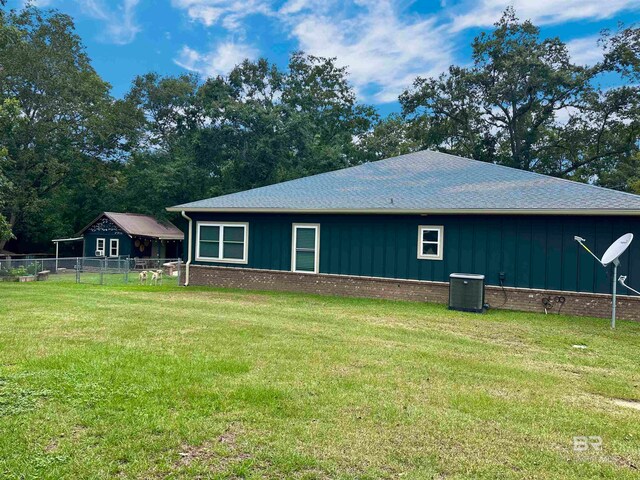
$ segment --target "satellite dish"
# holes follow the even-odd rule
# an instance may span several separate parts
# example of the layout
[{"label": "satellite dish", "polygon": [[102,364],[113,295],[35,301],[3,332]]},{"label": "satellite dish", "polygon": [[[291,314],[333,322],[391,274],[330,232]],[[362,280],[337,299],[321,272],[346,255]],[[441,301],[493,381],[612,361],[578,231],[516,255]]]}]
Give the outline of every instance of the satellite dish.
[{"label": "satellite dish", "polygon": [[616,240],[606,251],[602,257],[601,262],[604,267],[611,263],[618,259],[627,249],[630,245],[634,237],[632,233],[627,233]]},{"label": "satellite dish", "polygon": [[[578,236],[574,236],[574,239],[589,253],[600,263],[605,267],[611,263],[613,263],[613,269],[612,302],[612,314],[611,327],[615,329],[616,313],[616,300],[617,290],[616,288],[618,279],[617,276],[617,270],[620,263],[618,259],[629,247],[633,239],[633,233],[627,233],[616,240],[606,251],[600,260],[585,244],[586,240],[583,238]],[[628,288],[625,284],[626,276],[621,278],[620,283],[624,286]]]}]

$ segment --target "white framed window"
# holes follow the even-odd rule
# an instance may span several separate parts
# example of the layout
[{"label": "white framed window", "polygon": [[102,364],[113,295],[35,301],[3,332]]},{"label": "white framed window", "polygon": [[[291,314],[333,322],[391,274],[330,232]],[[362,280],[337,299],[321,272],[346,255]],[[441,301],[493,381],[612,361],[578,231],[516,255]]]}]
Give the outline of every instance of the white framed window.
[{"label": "white framed window", "polygon": [[105,256],[105,246],[106,242],[105,238],[97,238],[96,241],[96,248],[95,255],[99,257]]},{"label": "white framed window", "polygon": [[418,244],[417,259],[438,260],[443,260],[443,240],[444,226],[418,226]]},{"label": "white framed window", "polygon": [[292,224],[292,271],[300,273],[318,273],[319,269],[320,228],[320,224]]},{"label": "white framed window", "polygon": [[112,257],[118,257],[119,255],[119,239],[110,239],[109,248],[109,256]]},{"label": "white framed window", "polygon": [[248,263],[248,223],[236,222],[227,222],[223,223],[211,222],[197,222],[196,227],[196,261],[204,261],[228,263]]}]

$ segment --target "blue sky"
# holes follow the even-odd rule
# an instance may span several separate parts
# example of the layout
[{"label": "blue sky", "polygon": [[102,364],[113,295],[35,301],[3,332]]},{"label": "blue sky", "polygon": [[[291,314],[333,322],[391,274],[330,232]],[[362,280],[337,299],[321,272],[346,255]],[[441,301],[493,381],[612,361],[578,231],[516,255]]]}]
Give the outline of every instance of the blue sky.
[{"label": "blue sky", "polygon": [[[284,67],[290,52],[299,49],[316,55],[337,57],[340,64],[348,66],[351,82],[357,91],[360,101],[375,104],[383,114],[398,110],[397,96],[419,75],[436,75],[453,63],[464,64],[470,61],[470,42],[481,30],[490,28],[507,5],[513,5],[519,18],[529,18],[542,27],[543,35],[558,36],[568,43],[571,52],[578,63],[589,64],[598,61],[597,35],[604,28],[614,28],[621,21],[628,25],[640,21],[640,0],[416,0],[360,0],[348,1],[318,0],[31,0],[37,6],[58,9],[72,16],[96,69],[113,87],[113,96],[122,97],[136,75],[152,71],[172,76],[188,71],[199,73],[203,77],[226,73],[242,59],[263,56]],[[26,0],[9,0],[9,7],[20,7]]]}]

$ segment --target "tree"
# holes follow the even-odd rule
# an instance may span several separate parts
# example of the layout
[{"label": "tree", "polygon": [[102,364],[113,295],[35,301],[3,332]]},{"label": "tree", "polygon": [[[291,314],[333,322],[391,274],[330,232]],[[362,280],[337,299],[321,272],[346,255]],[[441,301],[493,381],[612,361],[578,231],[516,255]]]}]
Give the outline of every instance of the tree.
[{"label": "tree", "polygon": [[47,200],[64,182],[71,171],[89,158],[109,159],[109,152],[117,150],[119,139],[108,127],[113,124],[111,114],[112,102],[109,96],[109,85],[100,79],[91,66],[70,17],[56,12],[42,12],[31,6],[19,12],[12,11],[0,18],[3,45],[0,51],[0,101],[17,101],[18,113],[9,135],[5,129],[0,140],[6,151],[5,174],[12,185],[2,211],[6,214],[10,226],[18,236],[23,235],[26,217],[32,222],[46,214]]},{"label": "tree", "polygon": [[361,137],[358,145],[366,158],[370,161],[383,159],[405,154],[410,153],[419,149],[419,143],[410,134],[405,118],[398,114],[392,113],[387,117],[375,122],[372,127]]},{"label": "tree", "polygon": [[205,120],[198,95],[200,84],[195,75],[161,76],[154,72],[135,77],[131,88],[125,97],[124,104],[130,111],[130,127],[127,136],[132,153],[122,166],[118,191],[117,204],[120,210],[149,214],[162,218],[167,218],[166,206],[181,203],[201,195],[205,188],[200,187],[206,180],[203,171],[198,168],[194,152],[197,134],[204,125]]},{"label": "tree", "polygon": [[[5,216],[0,213],[0,241],[7,241],[14,238],[11,227]],[[11,189],[11,185],[3,173],[0,167],[0,208],[2,208],[6,201],[6,192]],[[0,149],[0,166],[6,162],[6,149]]]},{"label": "tree", "polygon": [[197,77],[189,75],[166,77],[151,73],[136,78],[124,102],[132,110],[129,117],[134,119],[128,137],[132,153],[119,171],[118,206],[125,210],[148,213],[166,218],[165,206],[200,198],[238,191],[360,163],[368,158],[358,140],[366,134],[377,117],[373,108],[357,104],[355,94],[348,82],[346,69],[335,66],[335,60],[311,56],[296,51],[291,57],[288,68],[283,70],[263,59],[242,62],[227,75],[208,79],[202,85]]},{"label": "tree", "polygon": [[295,52],[290,58],[288,71],[284,78],[282,101],[286,113],[292,157],[287,179],[324,172],[359,164],[366,160],[359,143],[378,119],[378,115],[373,107],[357,103],[356,95],[348,80],[348,68],[336,66],[336,58],[326,58]]},{"label": "tree", "polygon": [[198,89],[198,78],[193,75],[182,75],[175,77],[163,77],[155,73],[149,73],[135,78],[131,89],[125,97],[126,104],[137,109],[132,111],[134,123],[138,126],[129,131],[136,136],[131,139],[140,149],[154,149],[159,148],[170,154],[177,143],[191,130],[202,125],[202,116],[199,111],[196,97]]},{"label": "tree", "polygon": [[625,27],[621,24],[618,32],[614,34],[609,30],[604,30],[600,41],[605,53],[603,61],[599,64],[599,68],[605,72],[616,72],[633,81],[640,81],[640,28],[634,27]]},{"label": "tree", "polygon": [[234,69],[226,78],[220,77],[206,81],[200,92],[208,120],[208,127],[202,131],[199,143],[199,152],[215,147],[218,153],[211,152],[206,156],[217,160],[210,165],[212,175],[219,180],[216,194],[255,187],[357,164],[365,160],[363,153],[354,140],[364,135],[377,117],[372,107],[357,104],[354,91],[349,84],[346,69],[336,66],[335,59],[317,57],[298,52],[291,55],[287,71],[281,71],[263,58],[255,62],[246,61]]},{"label": "tree", "polygon": [[627,86],[606,90],[597,87],[598,75],[610,71],[628,72],[637,65],[626,41],[638,33],[631,29],[606,40],[608,52],[604,61],[592,67],[579,66],[572,63],[565,44],[557,38],[541,39],[539,29],[529,21],[519,22],[512,9],[507,9],[493,31],[480,34],[473,42],[473,67],[452,66],[447,73],[435,78],[419,78],[400,98],[404,114],[408,120],[410,134],[421,148],[434,148],[522,169],[585,180],[597,177],[637,150],[638,125],[637,108],[640,92],[637,87]]},{"label": "tree", "polygon": [[282,95],[283,75],[276,67],[262,58],[254,62],[246,60],[231,71],[228,76],[209,79],[198,92],[207,120],[207,126],[199,132],[195,152],[197,165],[211,181],[209,188],[209,195],[231,192],[275,182],[281,179],[280,166],[287,162],[285,115],[278,98]]},{"label": "tree", "polygon": [[[19,105],[17,101],[13,99],[5,99],[0,105],[0,134],[1,138],[9,138],[14,132],[18,123],[22,121],[19,114]],[[0,146],[0,210],[4,208],[13,190],[13,186],[6,177],[5,172],[9,166],[8,152],[5,146]],[[0,242],[6,242],[14,237],[11,227],[5,216],[0,213]]]}]

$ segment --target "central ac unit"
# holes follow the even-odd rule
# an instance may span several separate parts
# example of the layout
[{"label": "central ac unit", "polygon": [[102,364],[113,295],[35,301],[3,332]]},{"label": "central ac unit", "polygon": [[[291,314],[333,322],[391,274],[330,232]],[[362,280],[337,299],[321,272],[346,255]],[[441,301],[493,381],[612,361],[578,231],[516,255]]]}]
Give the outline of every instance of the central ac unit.
[{"label": "central ac unit", "polygon": [[482,313],[485,307],[485,284],[484,286],[485,275],[471,274],[451,273],[450,277],[449,292],[449,309],[462,311]]}]

